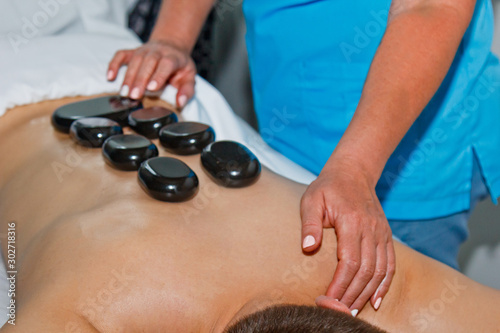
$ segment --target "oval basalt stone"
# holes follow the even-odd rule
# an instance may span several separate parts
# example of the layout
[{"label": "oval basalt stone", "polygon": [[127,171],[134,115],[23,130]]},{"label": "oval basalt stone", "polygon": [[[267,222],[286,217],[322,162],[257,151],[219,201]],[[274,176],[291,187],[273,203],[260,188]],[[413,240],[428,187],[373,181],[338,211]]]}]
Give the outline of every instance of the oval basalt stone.
[{"label": "oval basalt stone", "polygon": [[83,146],[96,148],[102,146],[105,140],[114,135],[122,134],[123,132],[122,127],[116,122],[110,119],[94,117],[86,118],[79,119],[73,122],[70,128],[70,137],[77,143]]},{"label": "oval basalt stone", "polygon": [[154,107],[146,108],[132,112],[128,115],[128,123],[131,128],[138,133],[152,139],[158,138],[160,129],[168,124],[177,123],[178,119],[176,114],[174,112],[163,107],[156,106]]},{"label": "oval basalt stone", "polygon": [[157,147],[148,139],[139,135],[116,135],[107,139],[102,146],[102,153],[106,162],[116,168],[125,171],[133,171],[138,169],[142,162],[150,158],[156,157],[159,153]]},{"label": "oval basalt stone", "polygon": [[160,130],[159,138],[161,143],[169,152],[180,155],[189,155],[201,153],[204,148],[215,140],[215,131],[208,125],[195,122],[179,122],[177,123],[171,124],[164,127]]},{"label": "oval basalt stone", "polygon": [[203,151],[201,155],[201,161],[202,165],[214,181],[223,186],[228,187],[243,187],[251,185],[258,180],[261,172],[261,164],[257,158],[248,148],[241,144],[233,141],[218,141],[207,146]]},{"label": "oval basalt stone", "polygon": [[142,188],[151,196],[158,200],[170,202],[178,202],[185,201],[193,197],[197,192],[199,183],[198,178],[192,169],[183,162],[177,159],[169,157],[156,157],[143,162],[140,167],[138,173],[138,178]]}]

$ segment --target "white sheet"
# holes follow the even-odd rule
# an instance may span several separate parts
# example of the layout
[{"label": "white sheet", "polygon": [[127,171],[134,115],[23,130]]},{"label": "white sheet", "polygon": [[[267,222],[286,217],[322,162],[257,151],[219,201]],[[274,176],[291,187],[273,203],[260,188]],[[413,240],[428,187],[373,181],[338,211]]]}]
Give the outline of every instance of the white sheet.
[{"label": "white sheet", "polygon": [[95,33],[103,35],[111,35],[117,37],[131,37],[130,33],[126,28],[127,14],[137,0],[23,0],[19,1],[5,0],[0,0],[1,15],[0,26],[0,38],[8,40],[13,48],[10,50],[22,52],[26,43],[39,37],[79,33]]},{"label": "white sheet", "polygon": [[[0,115],[14,106],[71,96],[90,95],[108,92],[118,92],[124,72],[122,68],[118,80],[110,83],[105,80],[107,63],[117,49],[137,46],[138,42],[133,38],[117,38],[92,34],[72,34],[68,35],[40,37],[30,42],[20,54],[8,57],[0,56],[0,72],[2,76],[0,83]],[[313,175],[284,157],[269,147],[256,132],[235,114],[218,91],[201,78],[197,76],[195,95],[182,112],[182,117],[186,120],[205,122],[213,127],[219,140],[224,139],[234,140],[247,145],[268,168],[293,180],[307,184],[314,179]],[[171,103],[175,103],[175,89],[169,86],[161,97]],[[0,41],[0,49],[5,46]]]},{"label": "white sheet", "polygon": [[[109,83],[105,80],[107,65],[115,51],[125,48],[132,48],[139,45],[139,41],[128,29],[124,28],[124,15],[132,0],[39,0],[24,0],[21,5],[10,0],[0,0],[0,8],[10,19],[0,22],[0,117],[7,109],[20,105],[72,96],[117,92],[124,73],[122,69],[117,81]],[[186,106],[182,113],[183,120],[199,121],[209,124],[214,128],[218,140],[226,139],[240,142],[254,152],[263,165],[275,172],[298,182],[309,184],[314,179],[314,175],[289,160],[269,147],[256,132],[235,114],[218,91],[198,76],[196,82],[195,96]],[[36,36],[14,47],[8,35],[22,25],[23,17],[31,17],[42,10],[40,3],[50,3],[56,1],[60,4],[59,10]],[[4,277],[5,271],[0,270],[0,306],[2,313],[6,313],[8,283]],[[175,89],[169,86],[161,97],[174,105]],[[0,314],[0,325],[2,318],[6,320],[8,316]]]}]

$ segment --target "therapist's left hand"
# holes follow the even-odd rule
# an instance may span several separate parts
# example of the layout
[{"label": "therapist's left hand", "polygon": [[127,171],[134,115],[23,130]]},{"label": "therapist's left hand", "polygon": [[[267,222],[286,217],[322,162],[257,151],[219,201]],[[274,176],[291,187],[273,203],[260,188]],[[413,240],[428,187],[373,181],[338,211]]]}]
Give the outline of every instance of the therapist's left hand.
[{"label": "therapist's left hand", "polygon": [[377,310],[391,283],[395,270],[395,256],[390,227],[375,192],[376,179],[371,179],[368,173],[354,161],[344,160],[340,161],[333,159],[328,162],[318,177],[308,188],[302,198],[301,205],[303,251],[310,252],[316,250],[322,242],[323,228],[334,227],[336,232],[338,243],[337,251],[338,265],[326,295],[341,302],[349,307],[354,316],[359,312],[370,298],[372,306]]}]

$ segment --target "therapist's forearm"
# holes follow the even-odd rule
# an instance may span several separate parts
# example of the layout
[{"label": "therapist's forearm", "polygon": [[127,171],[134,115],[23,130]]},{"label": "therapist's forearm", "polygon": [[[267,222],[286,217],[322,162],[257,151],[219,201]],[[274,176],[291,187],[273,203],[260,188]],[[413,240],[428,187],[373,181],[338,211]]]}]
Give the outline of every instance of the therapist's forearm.
[{"label": "therapist's forearm", "polygon": [[451,65],[462,38],[470,22],[474,6],[474,1],[468,0],[468,5],[458,5],[459,9],[452,6],[432,5],[433,1],[426,1],[426,5],[418,6],[391,16],[384,36],[372,63],[358,107],[349,126],[327,164],[326,169],[342,160],[353,162],[353,166],[362,168],[374,186],[378,180],[388,159],[413,123],[428,103],[439,87]]},{"label": "therapist's forearm", "polygon": [[195,44],[204,22],[216,0],[163,0],[157,21],[151,35],[150,40],[155,41],[167,41],[173,43],[178,47],[186,51],[191,52]]}]

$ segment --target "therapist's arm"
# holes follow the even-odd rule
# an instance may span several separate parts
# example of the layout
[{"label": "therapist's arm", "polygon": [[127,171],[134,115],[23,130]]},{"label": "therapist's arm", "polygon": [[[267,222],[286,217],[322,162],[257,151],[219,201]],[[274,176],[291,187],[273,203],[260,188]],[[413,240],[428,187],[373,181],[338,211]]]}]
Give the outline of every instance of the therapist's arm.
[{"label": "therapist's arm", "polygon": [[193,96],[196,71],[195,65],[190,55],[195,44],[204,22],[216,0],[163,0],[161,7],[154,29],[148,42],[136,49],[118,51],[110,62],[108,70],[108,80],[115,80],[120,66],[128,65],[121,91],[122,96],[137,99],[142,98],[146,90],[153,91],[158,91],[168,83],[176,87],[178,91],[176,100],[178,105],[182,107]]},{"label": "therapist's arm", "polygon": [[375,187],[388,159],[413,123],[436,92],[450,67],[463,36],[470,22],[474,10],[475,0],[393,0],[387,29],[372,63],[358,107],[349,126],[316,181],[311,184],[304,195],[301,204],[303,249],[308,252],[317,249],[322,240],[322,227],[334,227],[338,238],[338,267],[326,295],[338,299],[352,310],[362,309],[365,303],[371,298],[371,303],[376,309],[389,288],[395,269],[394,252],[390,228],[375,192]]}]

